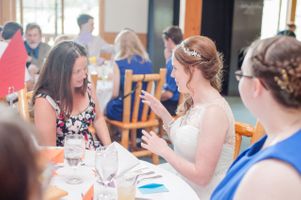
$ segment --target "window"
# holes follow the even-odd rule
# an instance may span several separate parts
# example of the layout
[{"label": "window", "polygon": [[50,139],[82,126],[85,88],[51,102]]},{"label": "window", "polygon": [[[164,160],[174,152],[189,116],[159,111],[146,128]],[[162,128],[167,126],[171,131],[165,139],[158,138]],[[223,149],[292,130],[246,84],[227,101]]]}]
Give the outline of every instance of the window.
[{"label": "window", "polygon": [[262,21],[261,34],[261,38],[265,38],[274,36],[280,31],[285,29],[286,27],[287,20],[288,6],[289,0],[264,0],[263,14]]},{"label": "window", "polygon": [[295,20],[296,28],[295,34],[296,32],[297,39],[301,40],[301,0],[299,0],[297,1],[296,12],[296,16]]},{"label": "window", "polygon": [[86,13],[94,17],[94,24],[95,28],[93,33],[98,35],[99,29],[98,27],[99,23],[99,0],[34,0],[17,0],[17,21],[25,26],[29,23],[34,22],[40,25],[43,32],[43,35],[47,38],[43,39],[48,42],[58,35],[63,34],[72,35],[76,35],[79,31],[78,25],[76,20],[79,14]]}]

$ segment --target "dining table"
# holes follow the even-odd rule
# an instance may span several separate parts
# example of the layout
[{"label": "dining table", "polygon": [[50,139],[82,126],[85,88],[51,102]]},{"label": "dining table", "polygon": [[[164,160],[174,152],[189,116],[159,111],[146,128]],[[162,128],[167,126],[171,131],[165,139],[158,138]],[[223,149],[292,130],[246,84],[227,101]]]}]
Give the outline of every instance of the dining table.
[{"label": "dining table", "polygon": [[[117,143],[114,142],[117,147],[119,163],[117,176],[116,179],[126,173],[134,173],[151,174],[151,175],[142,177],[138,182],[136,186],[136,194],[135,196],[136,200],[180,200],[184,199],[195,200],[199,199],[196,193],[187,182],[186,182],[179,176],[161,167],[146,161],[138,159],[127,150]],[[97,194],[99,185],[97,179],[95,167],[95,150],[85,150],[85,154],[81,164],[76,169],[83,181],[79,184],[67,184],[66,178],[73,172],[64,161],[63,156],[64,158],[63,148],[57,147],[49,147],[47,152],[56,151],[56,155],[52,153],[52,158],[49,159],[53,166],[54,171],[51,179],[49,185],[57,188],[66,192],[66,195],[61,198],[63,200],[91,200],[98,195]],[[145,185],[152,185],[154,184],[164,186],[165,191],[156,191],[145,194],[138,188]]]}]

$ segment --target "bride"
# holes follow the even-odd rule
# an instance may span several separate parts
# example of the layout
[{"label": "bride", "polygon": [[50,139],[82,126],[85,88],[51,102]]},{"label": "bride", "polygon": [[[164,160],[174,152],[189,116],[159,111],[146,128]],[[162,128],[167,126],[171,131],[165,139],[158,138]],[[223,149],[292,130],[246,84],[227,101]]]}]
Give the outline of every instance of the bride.
[{"label": "bride", "polygon": [[234,150],[234,120],[232,112],[227,102],[219,93],[220,87],[220,74],[222,66],[222,62],[215,45],[213,41],[206,37],[200,36],[193,36],[185,40],[174,50],[172,59],[173,67],[172,75],[175,79],[178,87],[179,92],[184,93],[187,98],[182,106],[178,111],[180,117],[175,120],[168,112],[158,100],[148,93],[144,91],[141,97],[144,103],[148,104],[157,115],[163,120],[164,126],[174,146],[174,150],[171,149],[163,139],[158,137],[153,131],[149,132],[143,131],[142,143],[142,147],[164,158],[175,171],[188,182],[197,193],[200,199],[209,199],[211,193],[214,188],[224,176],[232,161]]}]

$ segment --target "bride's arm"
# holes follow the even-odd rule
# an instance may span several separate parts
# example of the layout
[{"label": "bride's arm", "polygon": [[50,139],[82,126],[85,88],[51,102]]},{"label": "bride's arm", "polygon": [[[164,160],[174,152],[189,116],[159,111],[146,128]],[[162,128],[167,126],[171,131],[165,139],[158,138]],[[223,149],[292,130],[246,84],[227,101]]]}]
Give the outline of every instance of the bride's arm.
[{"label": "bride's arm", "polygon": [[157,136],[152,132],[150,133],[144,132],[143,140],[145,144],[141,146],[161,156],[175,168],[178,172],[191,181],[201,186],[207,185],[210,181],[213,175],[220,157],[226,134],[229,126],[229,122],[227,117],[224,111],[220,107],[216,106],[209,106],[206,110],[204,114],[200,123],[200,128],[201,132],[199,134],[198,143],[194,162],[189,161],[177,154],[167,145],[165,141]]},{"label": "bride's arm", "polygon": [[156,115],[160,117],[165,125],[166,126],[170,126],[174,119],[173,118],[168,111],[162,104],[161,102],[149,93],[145,91],[142,91],[143,96],[141,94],[142,102],[148,105]]}]

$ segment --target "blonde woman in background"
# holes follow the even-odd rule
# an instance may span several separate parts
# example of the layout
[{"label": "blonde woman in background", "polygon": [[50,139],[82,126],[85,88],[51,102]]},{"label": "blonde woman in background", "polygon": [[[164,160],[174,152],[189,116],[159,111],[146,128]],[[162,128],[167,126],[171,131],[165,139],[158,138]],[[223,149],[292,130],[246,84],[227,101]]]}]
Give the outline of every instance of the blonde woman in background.
[{"label": "blonde woman in background", "polygon": [[[120,72],[120,82],[116,85],[117,91],[117,97],[113,99],[108,103],[106,111],[106,116],[110,119],[121,121],[123,113],[123,100],[125,95],[123,89],[124,91],[125,71],[128,69],[133,70],[133,74],[149,74],[153,71],[152,67],[153,67],[148,55],[146,51],[136,33],[132,30],[128,29],[124,29],[119,33],[115,39],[115,50],[116,54],[115,57],[115,61],[117,65]],[[142,109],[140,109],[139,116],[140,117],[142,113]],[[132,95],[132,104],[134,101],[134,95]],[[143,85],[144,90],[146,85]],[[142,103],[140,105],[142,108]],[[135,85],[132,86],[135,88]]]}]

